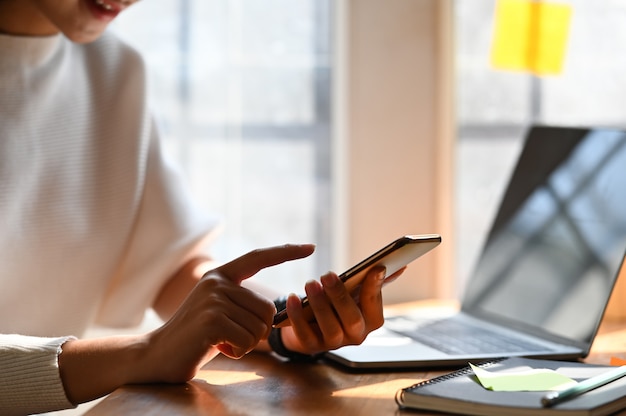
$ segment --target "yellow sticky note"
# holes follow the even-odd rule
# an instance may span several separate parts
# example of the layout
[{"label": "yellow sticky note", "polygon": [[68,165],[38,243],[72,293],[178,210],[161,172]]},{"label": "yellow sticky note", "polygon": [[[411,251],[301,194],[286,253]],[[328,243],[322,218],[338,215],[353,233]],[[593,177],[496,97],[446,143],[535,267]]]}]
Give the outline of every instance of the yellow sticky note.
[{"label": "yellow sticky note", "polygon": [[497,69],[518,70],[530,71],[539,75],[557,74],[562,71],[566,49],[572,12],[571,6],[564,4],[526,0],[499,0],[497,4],[491,58],[492,65]]},{"label": "yellow sticky note", "polygon": [[500,69],[523,70],[527,70],[529,66],[530,43],[531,5],[530,1],[518,0],[500,0],[497,4],[492,48],[491,53],[491,61],[494,67]]}]

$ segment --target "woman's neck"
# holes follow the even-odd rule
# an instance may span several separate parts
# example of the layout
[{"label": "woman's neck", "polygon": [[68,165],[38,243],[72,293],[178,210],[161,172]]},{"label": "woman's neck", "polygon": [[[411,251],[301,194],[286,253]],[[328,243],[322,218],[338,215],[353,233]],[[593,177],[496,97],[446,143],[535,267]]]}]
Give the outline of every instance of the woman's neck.
[{"label": "woman's neck", "polygon": [[59,31],[42,13],[27,0],[0,0],[0,33],[18,36],[45,36],[57,34]]}]

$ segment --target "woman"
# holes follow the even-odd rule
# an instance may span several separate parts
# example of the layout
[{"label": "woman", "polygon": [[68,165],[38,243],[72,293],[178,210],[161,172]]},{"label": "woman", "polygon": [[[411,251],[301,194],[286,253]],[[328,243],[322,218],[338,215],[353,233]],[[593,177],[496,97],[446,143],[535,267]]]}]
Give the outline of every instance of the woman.
[{"label": "woman", "polygon": [[[383,323],[381,289],[385,270],[370,271],[356,304],[333,272],[304,285],[317,321],[313,324],[304,319],[300,300],[294,294],[287,297],[286,306],[292,325],[279,331],[271,328],[275,305],[258,291],[243,287],[240,283],[263,268],[310,255],[315,248],[310,245],[290,245],[256,250],[219,267],[206,254],[205,244],[216,224],[195,210],[178,177],[162,158],[158,135],[147,109],[144,64],[136,52],[105,31],[108,24],[135,1],[99,0],[0,0],[0,265],[0,335],[0,414],[24,414],[66,408],[102,396],[127,383],[184,382],[193,377],[198,368],[219,353],[238,359],[254,348],[269,350],[268,336],[274,350],[287,357],[301,357],[363,341],[367,334]],[[138,323],[146,308],[153,307],[166,323],[148,334],[90,339],[79,339],[90,325],[126,326]]]}]

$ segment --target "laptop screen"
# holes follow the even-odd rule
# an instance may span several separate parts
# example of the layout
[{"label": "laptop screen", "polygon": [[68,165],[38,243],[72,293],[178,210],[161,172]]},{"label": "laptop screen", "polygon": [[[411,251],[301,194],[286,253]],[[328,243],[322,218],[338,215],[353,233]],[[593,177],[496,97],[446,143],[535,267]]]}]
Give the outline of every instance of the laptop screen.
[{"label": "laptop screen", "polygon": [[586,343],[593,339],[614,285],[626,250],[626,133],[618,130],[550,127],[535,127],[530,130],[475,271],[467,285],[463,303],[464,310],[541,328],[555,335]]}]

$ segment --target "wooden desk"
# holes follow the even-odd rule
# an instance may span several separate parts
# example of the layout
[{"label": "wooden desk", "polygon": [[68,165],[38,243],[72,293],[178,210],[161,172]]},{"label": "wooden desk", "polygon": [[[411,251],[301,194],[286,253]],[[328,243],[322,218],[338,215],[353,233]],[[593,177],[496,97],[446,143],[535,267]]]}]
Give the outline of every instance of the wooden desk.
[{"label": "wooden desk", "polygon": [[[135,415],[147,416],[152,415],[293,415],[334,414],[351,416],[362,415],[400,415],[411,413],[398,410],[394,397],[396,390],[443,373],[435,371],[386,372],[378,373],[353,373],[324,363],[308,364],[296,364],[283,362],[267,354],[253,353],[239,360],[218,357],[202,370],[195,379],[185,385],[139,385],[120,388],[87,412],[86,416]],[[587,362],[609,364],[610,357],[615,356],[626,358],[626,324],[616,324],[604,323]]]}]

